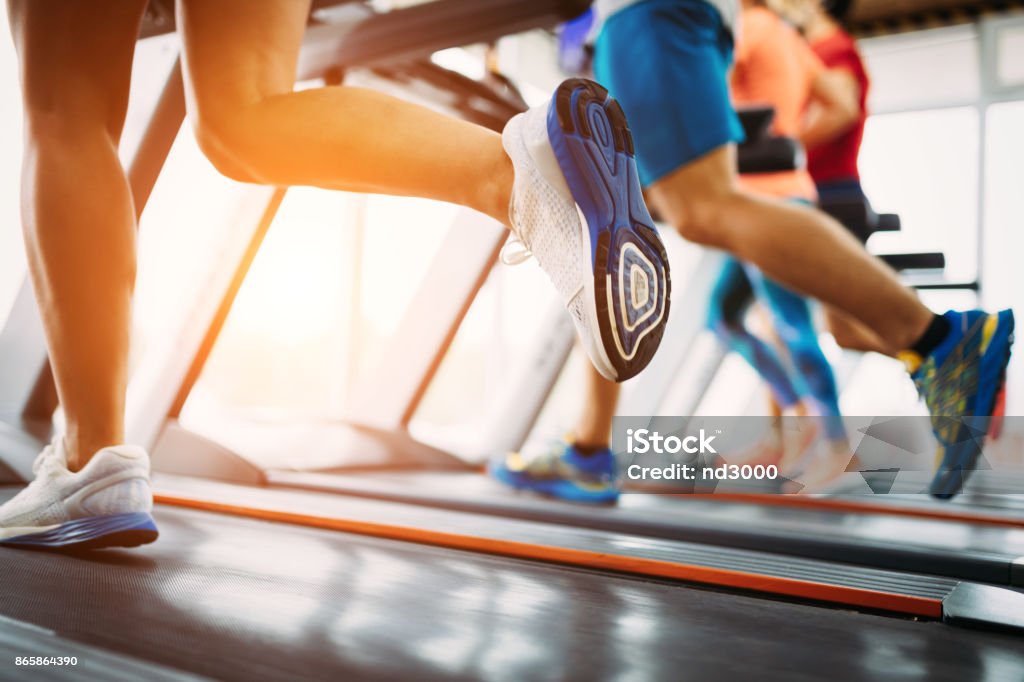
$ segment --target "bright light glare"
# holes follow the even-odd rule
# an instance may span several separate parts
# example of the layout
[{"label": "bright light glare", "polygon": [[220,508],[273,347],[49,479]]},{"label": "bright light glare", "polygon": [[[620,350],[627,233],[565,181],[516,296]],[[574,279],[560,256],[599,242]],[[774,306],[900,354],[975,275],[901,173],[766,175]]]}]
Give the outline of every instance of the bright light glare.
[{"label": "bright light glare", "polygon": [[0,98],[0,148],[6,151],[0,157],[0,327],[6,318],[25,272],[25,257],[20,226],[20,208],[19,193],[22,138],[22,114],[15,52],[10,36],[6,12],[0,12],[0,91],[6,94]]},{"label": "bright light glare", "polygon": [[972,280],[977,274],[978,186],[979,162],[979,123],[977,111],[972,107],[875,116],[869,119],[859,164],[866,194],[878,211],[899,213],[903,227],[898,233],[879,233],[872,237],[871,246],[874,251],[944,251],[947,260],[946,275],[952,279]]},{"label": "bright light glare", "polygon": [[455,47],[436,52],[431,55],[431,61],[435,64],[449,70],[455,71],[475,80],[482,79],[486,73],[486,69],[482,59],[465,48]]}]

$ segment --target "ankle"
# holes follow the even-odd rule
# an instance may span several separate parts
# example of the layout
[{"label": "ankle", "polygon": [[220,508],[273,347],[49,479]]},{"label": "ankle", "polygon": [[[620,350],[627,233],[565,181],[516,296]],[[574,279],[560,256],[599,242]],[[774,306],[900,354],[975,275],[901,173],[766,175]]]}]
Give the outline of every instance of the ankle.
[{"label": "ankle", "polygon": [[933,315],[928,327],[925,329],[908,349],[916,353],[921,357],[926,357],[945,340],[951,330],[951,326],[949,322],[945,317],[938,315]]},{"label": "ankle", "polygon": [[95,454],[103,448],[122,443],[124,439],[122,434],[113,434],[105,437],[89,434],[84,437],[70,431],[64,437],[64,446],[68,471],[76,472],[85,467]]},{"label": "ankle", "polygon": [[608,448],[608,443],[599,439],[586,439],[582,440],[575,440],[572,444],[573,448],[582,455],[586,456],[594,454]]},{"label": "ankle", "polygon": [[510,222],[510,210],[514,178],[514,171],[511,159],[500,146],[500,155],[496,157],[491,171],[481,184],[481,199],[477,208],[507,227],[511,227]]},{"label": "ankle", "polygon": [[893,357],[904,351],[911,350],[929,331],[935,323],[936,315],[925,307],[923,314],[906,325],[901,329],[899,334],[887,339],[890,353]]}]

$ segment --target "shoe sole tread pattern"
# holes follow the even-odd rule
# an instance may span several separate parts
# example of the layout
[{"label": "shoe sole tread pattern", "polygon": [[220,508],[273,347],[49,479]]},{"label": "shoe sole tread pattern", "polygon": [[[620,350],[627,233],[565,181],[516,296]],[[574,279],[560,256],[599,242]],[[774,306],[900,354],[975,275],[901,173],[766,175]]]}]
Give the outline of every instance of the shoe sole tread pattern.
[{"label": "shoe sole tread pattern", "polygon": [[60,525],[56,528],[0,540],[0,545],[34,548],[45,548],[65,550],[88,550],[119,547],[124,548],[135,547],[155,541],[159,535],[155,522],[150,514],[145,512],[130,513],[92,517],[73,520]]},{"label": "shoe sole tread pattern", "polygon": [[669,311],[671,281],[667,255],[643,200],[636,169],[633,139],[621,107],[600,85],[583,79],[572,79],[562,84],[556,92],[548,121],[549,136],[575,201],[584,215],[589,230],[596,316],[603,346],[619,382],[635,376],[649,363],[660,343]]},{"label": "shoe sole tread pattern", "polygon": [[[1005,398],[1006,369],[1010,358],[1014,337],[1015,320],[1011,310],[999,312],[999,323],[996,334],[1005,337],[1004,352],[998,358],[987,353],[980,358],[978,386],[986,386],[990,380],[995,387],[990,396],[979,395],[973,416],[981,417],[981,421],[973,424],[974,428],[985,434],[981,439],[986,442],[991,433],[997,407]],[[929,488],[931,495],[939,499],[949,499],[961,492],[983,449],[972,436],[950,445]],[[987,316],[978,319],[978,331],[968,333],[978,333]],[[993,342],[1003,342],[994,337]]]}]

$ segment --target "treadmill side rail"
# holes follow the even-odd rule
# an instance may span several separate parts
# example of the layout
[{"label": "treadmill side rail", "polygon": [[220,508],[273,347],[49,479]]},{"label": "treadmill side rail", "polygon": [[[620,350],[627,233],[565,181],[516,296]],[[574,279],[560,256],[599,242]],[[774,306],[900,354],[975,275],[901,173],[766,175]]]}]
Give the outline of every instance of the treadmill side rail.
[{"label": "treadmill side rail", "polygon": [[[943,622],[958,626],[986,629],[1008,630],[1024,632],[1024,594],[1014,590],[995,586],[974,583],[960,582],[943,600]],[[1015,568],[1022,568],[1021,559],[1015,562]]]}]

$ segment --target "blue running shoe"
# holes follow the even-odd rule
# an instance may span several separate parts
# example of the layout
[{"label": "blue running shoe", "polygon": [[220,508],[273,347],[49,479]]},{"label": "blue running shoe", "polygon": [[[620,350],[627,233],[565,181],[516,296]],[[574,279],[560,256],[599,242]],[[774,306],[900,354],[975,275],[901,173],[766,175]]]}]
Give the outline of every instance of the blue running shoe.
[{"label": "blue running shoe", "polygon": [[[669,308],[670,280],[667,255],[643,200],[637,173],[632,139],[623,111],[604,89],[589,80],[571,79],[559,86],[549,104],[513,117],[503,132],[503,145],[513,164],[515,175],[510,212],[513,239],[508,246],[522,244],[522,254],[533,255],[551,279],[572,316],[582,344],[596,368],[607,378],[621,382],[639,373],[651,360],[662,338]],[[502,258],[507,262],[517,262],[506,247]]]},{"label": "blue running shoe", "polygon": [[527,462],[518,452],[493,458],[487,467],[494,478],[516,489],[527,490],[568,501],[596,504],[613,504],[618,501],[619,491],[615,458],[610,449],[606,448],[585,456],[580,454],[572,444],[558,443],[552,450]]},{"label": "blue running shoe", "polygon": [[931,415],[933,431],[939,443],[936,460],[937,466],[929,491],[936,498],[947,499],[959,493],[982,450],[995,412],[1005,390],[1005,377],[1013,340],[1014,316],[1010,309],[992,315],[981,309],[964,312],[948,311],[944,316],[950,323],[951,331],[945,340],[927,357],[923,359],[910,352],[901,355]]},{"label": "blue running shoe", "polygon": [[58,438],[43,450],[33,465],[35,480],[0,508],[0,545],[58,549],[94,549],[110,547],[131,547],[155,541],[159,533],[150,514],[152,507],[148,456],[142,448],[123,445],[105,448],[96,453],[86,466],[76,472],[68,471],[62,438]]}]

